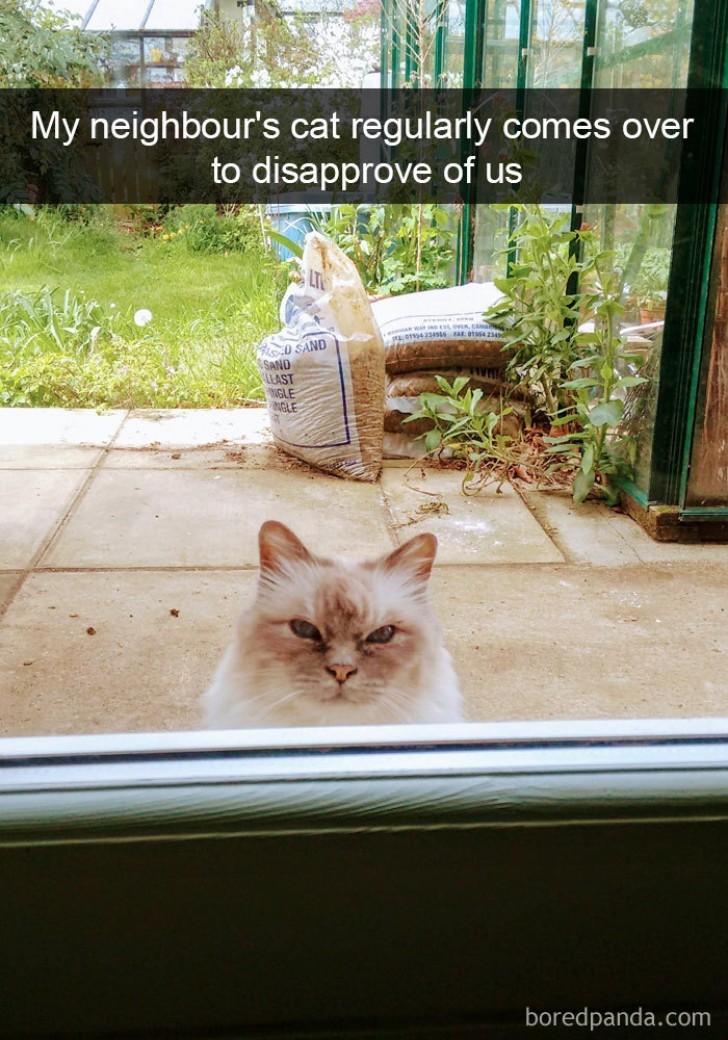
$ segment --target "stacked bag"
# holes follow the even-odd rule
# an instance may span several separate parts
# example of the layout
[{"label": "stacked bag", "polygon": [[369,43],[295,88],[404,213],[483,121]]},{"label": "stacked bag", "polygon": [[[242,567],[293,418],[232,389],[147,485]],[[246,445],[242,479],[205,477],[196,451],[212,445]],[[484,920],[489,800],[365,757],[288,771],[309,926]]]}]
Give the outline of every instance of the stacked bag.
[{"label": "stacked bag", "polygon": [[[260,343],[257,354],[274,440],[282,450],[326,472],[354,480],[375,481],[379,477],[383,457],[417,457],[425,452],[419,436],[431,427],[431,419],[405,420],[420,409],[419,396],[425,392],[443,393],[435,378],[442,375],[450,384],[464,375],[470,387],[484,391],[479,407],[500,412],[507,393],[502,333],[484,319],[484,313],[501,295],[492,283],[478,283],[387,298],[371,303],[355,266],[334,243],[315,231],[306,237],[300,282],[290,287],[281,304],[281,330]],[[526,405],[510,396],[508,406],[512,413],[502,417],[501,432],[516,437]]]},{"label": "stacked bag", "polygon": [[[386,378],[384,424],[384,453],[389,456],[422,454],[422,442],[414,439],[432,426],[429,419],[407,421],[412,414],[420,410],[419,395],[426,392],[443,393],[435,377],[442,376],[450,385],[460,376],[466,377],[470,387],[484,391],[480,406],[485,410],[500,410],[507,390],[504,371],[508,358],[503,349],[502,331],[485,321],[484,312],[502,296],[493,283],[470,283],[465,285],[380,299],[372,304],[372,311],[384,342]],[[510,398],[507,405],[513,411],[502,420],[502,433],[517,436],[525,406]]]}]

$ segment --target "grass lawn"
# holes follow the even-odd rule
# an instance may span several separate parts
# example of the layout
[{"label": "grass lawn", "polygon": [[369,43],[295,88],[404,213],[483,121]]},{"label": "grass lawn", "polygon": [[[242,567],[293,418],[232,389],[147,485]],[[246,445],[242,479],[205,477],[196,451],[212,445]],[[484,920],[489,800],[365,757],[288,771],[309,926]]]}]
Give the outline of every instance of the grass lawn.
[{"label": "grass lawn", "polygon": [[[110,219],[85,225],[69,222],[52,211],[41,210],[35,221],[0,213],[0,404],[84,407],[221,407],[262,400],[263,394],[255,360],[256,347],[263,337],[278,327],[278,305],[286,283],[286,268],[265,253],[259,239],[239,251],[197,251],[183,233],[172,239],[121,231]],[[142,309],[152,313],[151,320],[140,328],[133,315]]]}]

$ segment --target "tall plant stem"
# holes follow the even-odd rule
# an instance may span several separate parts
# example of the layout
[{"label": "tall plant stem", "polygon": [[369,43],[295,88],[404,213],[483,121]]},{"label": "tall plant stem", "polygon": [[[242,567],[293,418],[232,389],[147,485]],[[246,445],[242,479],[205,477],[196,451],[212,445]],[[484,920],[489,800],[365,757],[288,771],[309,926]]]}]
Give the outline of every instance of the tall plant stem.
[{"label": "tall plant stem", "polygon": [[422,261],[422,248],[423,222],[424,208],[422,202],[418,206],[417,246],[416,263],[416,289],[420,290],[420,280]]},{"label": "tall plant stem", "polygon": [[540,378],[540,384],[543,390],[550,417],[555,417],[558,410],[551,391],[549,379],[545,375]]}]

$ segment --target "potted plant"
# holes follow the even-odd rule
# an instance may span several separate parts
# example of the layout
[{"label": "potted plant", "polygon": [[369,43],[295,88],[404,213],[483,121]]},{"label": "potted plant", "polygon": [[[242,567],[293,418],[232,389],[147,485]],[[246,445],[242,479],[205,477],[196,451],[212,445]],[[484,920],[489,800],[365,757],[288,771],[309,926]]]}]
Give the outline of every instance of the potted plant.
[{"label": "potted plant", "polygon": [[630,290],[630,295],[639,309],[640,323],[644,325],[663,320],[665,315],[668,282],[670,266],[670,250],[656,248],[648,251],[644,258],[638,274]]}]

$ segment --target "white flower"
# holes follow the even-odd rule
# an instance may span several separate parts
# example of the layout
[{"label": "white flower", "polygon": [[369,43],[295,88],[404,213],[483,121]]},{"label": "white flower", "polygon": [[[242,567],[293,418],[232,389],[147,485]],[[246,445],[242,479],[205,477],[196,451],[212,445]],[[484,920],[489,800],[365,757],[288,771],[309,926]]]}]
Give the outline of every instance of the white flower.
[{"label": "white flower", "polygon": [[237,86],[242,86],[244,77],[243,71],[239,65],[236,65],[225,72],[224,82],[226,87]]},{"label": "white flower", "polygon": [[144,327],[152,321],[153,316],[151,311],[147,309],[140,309],[135,312],[133,320],[138,327]]},{"label": "white flower", "polygon": [[250,78],[251,86],[255,88],[267,88],[271,86],[270,76],[266,68],[257,69],[252,72]]}]

